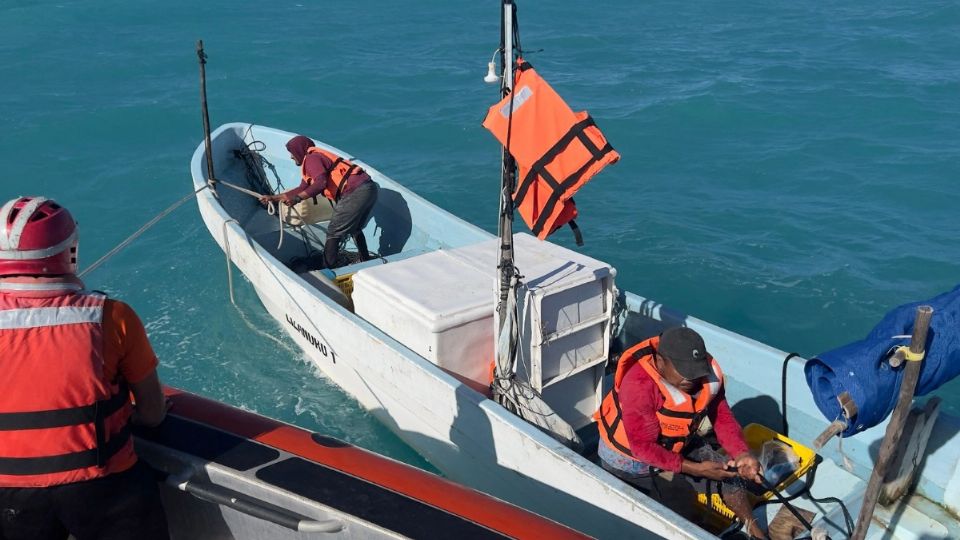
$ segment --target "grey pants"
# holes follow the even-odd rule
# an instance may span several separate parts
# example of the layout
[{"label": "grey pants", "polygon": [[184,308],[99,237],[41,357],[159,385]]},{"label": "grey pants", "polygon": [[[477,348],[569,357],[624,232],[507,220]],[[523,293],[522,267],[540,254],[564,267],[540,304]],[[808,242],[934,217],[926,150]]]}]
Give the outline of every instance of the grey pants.
[{"label": "grey pants", "polygon": [[369,218],[377,199],[379,188],[375,182],[371,180],[362,184],[339,200],[334,208],[333,214],[328,226],[327,236],[324,246],[324,263],[327,268],[334,268],[337,262],[340,246],[343,240],[349,236],[353,237],[359,252],[361,260],[367,260],[369,255],[365,238],[362,231],[363,226]]}]

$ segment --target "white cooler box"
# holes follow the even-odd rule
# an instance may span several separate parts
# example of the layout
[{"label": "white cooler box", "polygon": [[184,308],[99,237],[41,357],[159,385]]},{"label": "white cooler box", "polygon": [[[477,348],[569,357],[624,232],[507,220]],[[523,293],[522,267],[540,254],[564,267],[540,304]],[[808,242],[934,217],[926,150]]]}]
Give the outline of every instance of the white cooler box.
[{"label": "white cooler box", "polygon": [[490,363],[494,356],[493,329],[493,283],[488,276],[452,255],[451,251],[441,250],[399,261],[359,270],[352,276],[354,312],[373,324],[421,356],[447,370],[452,371],[483,385],[489,385]]}]

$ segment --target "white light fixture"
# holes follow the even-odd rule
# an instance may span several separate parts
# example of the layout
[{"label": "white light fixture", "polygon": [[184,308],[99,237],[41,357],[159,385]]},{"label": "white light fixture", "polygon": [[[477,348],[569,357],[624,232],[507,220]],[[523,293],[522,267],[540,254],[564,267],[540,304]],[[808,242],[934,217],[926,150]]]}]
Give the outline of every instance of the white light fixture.
[{"label": "white light fixture", "polygon": [[483,79],[485,83],[492,84],[498,82],[500,78],[495,72],[495,60],[496,54],[500,52],[500,49],[497,49],[492,56],[491,60],[488,64],[488,71],[486,75]]}]

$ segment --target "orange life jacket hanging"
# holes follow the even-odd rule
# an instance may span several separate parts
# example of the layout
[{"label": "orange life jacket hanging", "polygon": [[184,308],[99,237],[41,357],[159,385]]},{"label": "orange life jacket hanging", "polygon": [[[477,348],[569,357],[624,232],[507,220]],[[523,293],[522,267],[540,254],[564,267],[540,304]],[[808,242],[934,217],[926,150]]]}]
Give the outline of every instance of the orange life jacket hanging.
[{"label": "orange life jacket hanging", "polygon": [[542,240],[563,225],[570,224],[579,245],[583,242],[573,220],[578,214],[572,197],[577,190],[608,164],[616,162],[620,156],[607,141],[586,111],[574,112],[537,72],[529,64],[519,57],[514,77],[514,89],[512,93],[490,108],[483,124],[508,150],[517,162],[519,173],[517,186],[513,196],[517,210],[535,235]]}]

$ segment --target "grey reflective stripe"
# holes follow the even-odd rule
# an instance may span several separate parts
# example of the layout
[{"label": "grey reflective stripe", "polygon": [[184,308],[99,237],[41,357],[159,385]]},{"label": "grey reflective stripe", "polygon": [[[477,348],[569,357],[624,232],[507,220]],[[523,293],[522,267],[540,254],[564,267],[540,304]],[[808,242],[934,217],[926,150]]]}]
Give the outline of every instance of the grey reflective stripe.
[{"label": "grey reflective stripe", "polygon": [[683,392],[665,380],[662,380],[663,385],[668,391],[673,401],[678,405],[686,403],[690,401],[690,397],[684,392]]},{"label": "grey reflective stripe", "polygon": [[28,202],[25,206],[21,208],[10,228],[8,239],[9,249],[18,250],[20,239],[24,229],[28,221],[33,215],[41,204],[48,200],[42,197],[36,197]]},{"label": "grey reflective stripe", "polygon": [[712,396],[716,396],[719,392],[721,387],[721,382],[722,372],[715,360],[712,363],[712,372],[708,380],[709,381],[707,386]]},{"label": "grey reflective stripe", "polygon": [[529,98],[532,97],[533,93],[529,86],[524,85],[516,92],[509,102],[500,107],[500,114],[505,118],[509,119],[512,105],[512,110],[514,114],[518,111]]},{"label": "grey reflective stripe", "polygon": [[13,207],[21,198],[17,198],[7,202],[0,210],[0,250],[6,250],[11,249],[7,235],[7,229],[6,225],[11,211]]},{"label": "grey reflective stripe", "polygon": [[57,254],[70,247],[77,237],[77,230],[75,229],[67,239],[53,246],[47,248],[32,250],[23,250],[9,249],[11,250],[0,249],[0,259],[15,260],[30,260],[43,259]]},{"label": "grey reflective stripe", "polygon": [[72,324],[95,323],[102,323],[103,307],[100,305],[87,307],[31,308],[7,310],[0,311],[0,330],[21,329]]},{"label": "grey reflective stripe", "polygon": [[74,283],[33,283],[5,282],[0,279],[0,290],[27,291],[80,291],[84,287],[80,284]]}]

